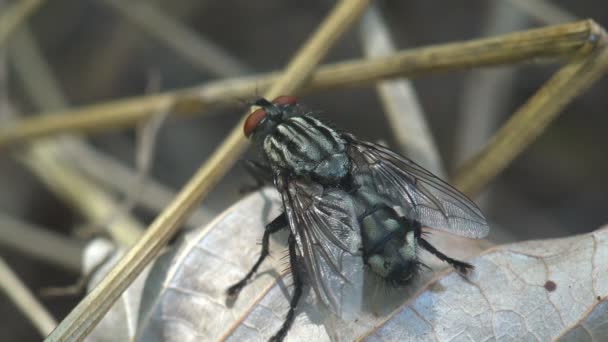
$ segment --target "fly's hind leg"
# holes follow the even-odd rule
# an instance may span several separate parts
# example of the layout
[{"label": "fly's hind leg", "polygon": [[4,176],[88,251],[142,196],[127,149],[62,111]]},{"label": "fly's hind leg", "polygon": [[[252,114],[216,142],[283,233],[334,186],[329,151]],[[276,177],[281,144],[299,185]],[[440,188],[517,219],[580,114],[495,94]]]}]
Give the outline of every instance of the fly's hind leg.
[{"label": "fly's hind leg", "polygon": [[227,290],[227,294],[229,299],[234,300],[239,293],[247,284],[251,278],[255,273],[261,264],[264,260],[269,254],[269,239],[271,234],[276,232],[288,226],[288,222],[285,213],[283,213],[277,217],[265,227],[265,229],[262,241],[262,248],[261,253],[256,262],[247,274],[238,282],[231,286]]},{"label": "fly's hind leg", "polygon": [[455,269],[460,273],[464,275],[468,274],[474,267],[474,266],[468,263],[454,259],[444,254],[422,237],[422,228],[420,222],[414,220],[410,220],[410,222],[413,226],[418,245],[434,255],[441,260],[448,263]]},{"label": "fly's hind leg", "polygon": [[423,238],[419,237],[418,239],[418,244],[426,250],[435,255],[439,259],[448,263],[453,267],[459,272],[464,275],[469,274],[467,273],[475,267],[468,263],[454,259],[444,254],[438,250],[427,241]]},{"label": "fly's hind leg", "polygon": [[300,262],[296,253],[296,240],[293,234],[291,234],[288,241],[289,247],[289,257],[294,289],[290,303],[290,308],[280,329],[269,341],[283,341],[295,318],[295,311],[303,292],[303,282],[301,273]]}]

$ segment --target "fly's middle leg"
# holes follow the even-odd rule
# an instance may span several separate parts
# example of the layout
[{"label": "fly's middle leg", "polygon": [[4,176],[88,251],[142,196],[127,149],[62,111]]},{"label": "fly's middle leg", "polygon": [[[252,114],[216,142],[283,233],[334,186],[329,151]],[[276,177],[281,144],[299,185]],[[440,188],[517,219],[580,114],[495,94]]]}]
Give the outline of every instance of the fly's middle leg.
[{"label": "fly's middle leg", "polygon": [[265,229],[262,241],[262,248],[261,253],[256,262],[247,274],[238,282],[231,286],[227,290],[227,294],[229,299],[234,299],[239,293],[247,284],[251,278],[255,273],[261,264],[264,260],[269,254],[269,239],[271,234],[276,232],[288,226],[288,222],[285,213],[282,213],[266,226]]}]

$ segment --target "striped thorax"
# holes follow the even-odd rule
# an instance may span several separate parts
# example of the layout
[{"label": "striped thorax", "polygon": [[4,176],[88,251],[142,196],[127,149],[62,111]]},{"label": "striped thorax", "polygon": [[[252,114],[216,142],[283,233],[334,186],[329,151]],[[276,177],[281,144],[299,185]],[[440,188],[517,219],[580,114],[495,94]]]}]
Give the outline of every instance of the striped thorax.
[{"label": "striped thorax", "polygon": [[[252,135],[253,141],[262,143],[263,150],[269,162],[273,167],[282,169],[296,175],[311,177],[322,184],[330,184],[340,182],[348,173],[350,166],[350,161],[346,153],[346,143],[335,130],[308,114],[299,111],[296,104],[284,100],[280,97],[264,106],[262,114],[257,111],[251,114],[246,123],[245,130],[246,135]],[[247,127],[253,127],[249,132]],[[254,123],[249,121],[258,120]]]}]

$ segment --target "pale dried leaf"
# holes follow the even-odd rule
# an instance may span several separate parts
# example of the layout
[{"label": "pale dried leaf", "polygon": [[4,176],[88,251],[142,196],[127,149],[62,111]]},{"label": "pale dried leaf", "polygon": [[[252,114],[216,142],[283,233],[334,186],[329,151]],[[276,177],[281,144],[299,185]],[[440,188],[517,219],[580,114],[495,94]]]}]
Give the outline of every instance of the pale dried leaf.
[{"label": "pale dried leaf", "polygon": [[[372,282],[367,287],[366,310],[357,321],[348,323],[339,320],[315,305],[312,291],[307,292],[294,325],[288,335],[287,341],[347,341],[359,339],[391,341],[426,340],[444,341],[527,340],[549,340],[561,337],[564,341],[600,339],[606,335],[608,316],[608,227],[590,234],[561,239],[526,242],[492,248],[471,261],[477,267],[468,280],[453,272],[443,270],[432,279],[432,274],[423,274],[416,283],[405,289],[388,290]],[[141,341],[189,341],[226,339],[233,341],[265,341],[278,329],[288,308],[288,294],[291,289],[289,276],[278,276],[287,267],[283,259],[285,235],[278,235],[271,245],[271,258],[262,266],[260,274],[243,291],[232,307],[225,306],[225,290],[247,272],[259,254],[263,226],[277,215],[280,207],[276,193],[270,189],[247,197],[228,210],[209,225],[188,234],[178,248],[164,255],[156,262],[145,281],[141,302],[136,309],[130,309],[128,321],[124,316],[112,322],[137,322],[135,336]],[[433,243],[447,254],[459,258],[467,258],[479,252],[479,242],[432,232]],[[107,327],[96,329],[95,334],[117,337],[117,332]],[[125,312],[125,300],[118,303],[108,315]],[[427,255],[420,253],[426,263],[444,267]]]},{"label": "pale dried leaf", "polygon": [[[608,295],[608,228],[603,228],[593,233],[569,238],[526,242],[493,248],[474,260],[476,270],[468,282],[452,272],[429,286],[427,290],[396,311],[380,326],[369,334],[370,340],[404,340],[425,337],[441,341],[448,340],[511,340],[515,341],[530,340],[548,341],[555,338],[573,326],[587,321],[588,312],[599,310],[592,321],[599,322],[608,320],[608,310],[601,300]],[[408,325],[402,324],[405,319],[410,320]]]},{"label": "pale dried leaf", "polygon": [[579,323],[573,326],[562,334],[557,340],[561,342],[574,341],[605,341],[608,337],[608,299],[604,298],[596,305],[593,308],[590,312],[581,319]]}]

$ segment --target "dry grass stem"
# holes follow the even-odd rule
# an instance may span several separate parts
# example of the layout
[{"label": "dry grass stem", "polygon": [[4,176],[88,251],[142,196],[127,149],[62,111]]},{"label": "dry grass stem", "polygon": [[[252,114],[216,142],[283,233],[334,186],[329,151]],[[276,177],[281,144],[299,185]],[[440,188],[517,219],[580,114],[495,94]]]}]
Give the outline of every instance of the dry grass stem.
[{"label": "dry grass stem", "polygon": [[[79,340],[84,338],[113,304],[120,295],[142,270],[160,251],[170,238],[177,230],[180,224],[200,200],[226,171],[245,148],[246,144],[239,124],[211,157],[199,170],[180,192],[175,199],[154,221],[141,239],[117,264],[105,277],[62,322],[48,338],[48,341]],[[271,97],[286,93],[293,93],[307,80],[310,74],[336,40],[362,12],[369,2],[368,1],[343,1],[338,3],[333,11],[287,67],[284,73],[273,87],[264,95]]]},{"label": "dry grass stem", "polygon": [[[137,174],[133,169],[118,162],[112,157],[81,144],[66,144],[62,144],[67,158],[74,166],[96,182],[108,189],[122,194],[127,195],[128,191],[137,180]],[[176,195],[176,191],[164,185],[153,179],[149,178],[146,181],[146,186],[141,190],[141,195],[137,200],[137,204],[145,208],[154,212],[160,212],[167,206]],[[202,206],[198,206],[195,210],[184,223],[184,224],[190,228],[198,227],[212,220],[216,213]]]},{"label": "dry grass stem", "polygon": [[[65,158],[66,152],[62,144],[84,144],[74,138],[64,137],[61,141],[55,140],[38,141],[27,146],[24,153],[19,154],[18,158],[52,191],[94,224],[99,224],[107,221],[116,210],[113,196],[108,193],[73,167]],[[16,40],[11,44],[10,55],[10,61],[27,94],[38,108],[59,108],[65,106],[66,100],[34,41],[29,29],[26,27],[14,33]],[[134,218],[122,214],[120,219],[116,221],[116,225],[103,225],[119,244],[132,245],[140,235],[143,228]]]},{"label": "dry grass stem", "polygon": [[[115,199],[108,193],[99,187],[81,173],[62,160],[63,156],[63,151],[57,142],[52,140],[42,140],[25,148],[23,152],[18,155],[18,159],[26,165],[46,186],[81,213],[93,224],[104,224],[116,210]],[[128,246],[132,245],[141,236],[144,227],[132,217],[127,215],[123,215],[111,224],[104,227],[117,243]]]},{"label": "dry grass stem", "polygon": [[54,329],[57,324],[55,320],[39,301],[35,297],[6,263],[4,259],[0,258],[0,287],[26,317],[30,320],[41,335],[45,336]]},{"label": "dry grass stem", "polygon": [[250,72],[249,68],[215,44],[199,34],[194,32],[162,12],[153,4],[146,2],[134,2],[118,0],[105,0],[101,1],[124,15],[134,23],[172,49],[198,70],[209,73],[218,77],[233,77],[243,75]]},{"label": "dry grass stem", "polygon": [[7,9],[4,12],[0,17],[0,46],[6,42],[13,31],[20,25],[44,3],[44,0],[17,0]]},{"label": "dry grass stem", "polygon": [[[382,79],[398,77],[417,77],[434,73],[478,67],[501,65],[525,62],[554,62],[575,53],[590,40],[596,26],[593,21],[587,20],[579,22],[543,28],[472,41],[439,45],[401,51],[393,55],[366,60],[357,60],[337,63],[321,67],[312,75],[310,81],[299,93],[305,93],[338,88],[359,86],[372,83]],[[72,132],[80,133],[115,129],[121,127],[130,127],[156,113],[170,102],[174,104],[174,114],[185,114],[200,113],[211,107],[236,103],[235,98],[249,97],[260,89],[266,89],[279,78],[277,72],[257,76],[213,82],[200,87],[110,102],[46,114],[22,120],[0,128],[0,148],[17,142],[59,133]]]},{"label": "dry grass stem", "polygon": [[8,59],[11,67],[15,72],[18,82],[22,84],[29,100],[36,108],[47,111],[52,110],[60,110],[67,107],[68,102],[53,74],[51,68],[43,57],[39,47],[31,31],[29,25],[24,25],[20,29],[16,30],[13,35],[14,39],[10,43],[7,49]]},{"label": "dry grass stem", "polygon": [[[31,102],[38,108],[53,109],[65,108],[68,102],[63,93],[50,68],[44,59],[28,27],[26,26],[16,31],[8,51],[11,63]],[[71,165],[83,172],[96,183],[112,191],[126,195],[131,186],[139,176],[136,171],[113,158],[93,148],[83,141],[75,137],[63,137],[59,142],[65,166]],[[148,177],[146,181],[146,185],[137,203],[150,210],[157,212],[161,211],[175,195],[175,191]],[[193,228],[209,221],[214,215],[211,211],[199,207],[188,220],[187,225]],[[89,219],[98,222],[99,217],[89,217]]]},{"label": "dry grass stem", "polygon": [[590,36],[589,44],[581,49],[578,58],[573,58],[571,62],[564,66],[529,99],[512,116],[499,130],[481,152],[464,165],[454,177],[453,182],[459,189],[470,195],[476,195],[527,146],[537,137],[541,134],[546,127],[569,102],[589,87],[605,73],[608,65],[608,49],[606,33],[599,26],[595,26],[594,33]]},{"label": "dry grass stem", "polygon": [[156,146],[157,135],[166,119],[171,109],[167,108],[139,127],[137,143],[135,155],[137,172],[134,179],[132,179],[132,183],[128,184],[125,197],[109,221],[108,226],[119,220],[122,216],[129,214],[139,201],[148,181],[150,171],[154,157],[154,153]]},{"label": "dry grass stem", "polygon": [[[473,156],[482,148],[499,126],[500,120],[508,111],[507,106],[511,98],[516,73],[514,68],[497,68],[486,70],[474,70],[467,76],[463,87],[461,105],[459,109],[459,115],[456,125],[456,137],[453,150],[454,154],[453,160],[455,165],[459,165]],[[514,7],[508,1],[490,1],[482,31],[481,36],[489,36],[525,28],[529,21],[526,15]]]},{"label": "dry grass stem", "polygon": [[[376,86],[376,90],[383,105],[384,111],[393,134],[396,139],[401,151],[409,157],[435,174],[441,176],[446,175],[432,135],[427,124],[426,119],[412,84],[404,78],[395,80],[379,82]],[[389,30],[377,6],[371,6],[362,18],[361,33],[365,55],[369,57],[385,56],[393,54],[395,50]]]},{"label": "dry grass stem", "polygon": [[50,263],[76,273],[81,272],[81,260],[84,247],[84,243],[53,232],[47,229],[23,222],[4,213],[0,213],[0,244],[8,249],[12,249],[46,263]]}]

